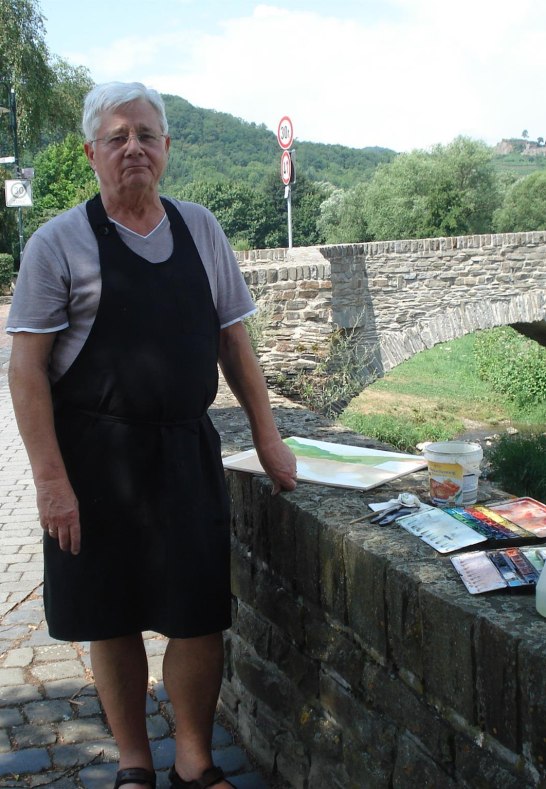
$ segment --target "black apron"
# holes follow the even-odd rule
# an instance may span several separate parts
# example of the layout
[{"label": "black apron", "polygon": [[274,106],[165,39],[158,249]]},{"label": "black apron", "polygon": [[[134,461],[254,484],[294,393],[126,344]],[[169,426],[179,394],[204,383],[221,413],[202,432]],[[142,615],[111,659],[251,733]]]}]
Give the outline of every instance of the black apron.
[{"label": "black apron", "polygon": [[90,334],[75,362],[52,388],[56,432],[69,478],[79,501],[83,543],[78,557],[60,550],[57,541],[44,534],[44,603],[51,636],[64,640],[99,640],[149,630],[179,638],[210,634],[230,627],[229,544],[229,511],[218,436],[206,412],[217,392],[219,324],[206,273],[190,232],[175,206],[162,199],[173,232],[174,250],[169,260],[154,265],[131,251],[121,240],[114,225],[108,221],[99,195],[87,203],[88,218],[98,240],[102,286],[99,306]]}]

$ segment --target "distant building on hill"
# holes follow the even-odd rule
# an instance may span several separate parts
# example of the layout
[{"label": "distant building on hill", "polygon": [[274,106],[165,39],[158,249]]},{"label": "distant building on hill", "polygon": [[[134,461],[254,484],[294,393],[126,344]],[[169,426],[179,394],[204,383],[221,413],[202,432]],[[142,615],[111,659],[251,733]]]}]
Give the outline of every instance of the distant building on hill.
[{"label": "distant building on hill", "polygon": [[519,138],[512,138],[510,139],[504,139],[495,146],[495,153],[503,155],[514,153],[519,153],[528,156],[542,156],[546,155],[546,146],[543,139],[539,138],[535,141]]}]

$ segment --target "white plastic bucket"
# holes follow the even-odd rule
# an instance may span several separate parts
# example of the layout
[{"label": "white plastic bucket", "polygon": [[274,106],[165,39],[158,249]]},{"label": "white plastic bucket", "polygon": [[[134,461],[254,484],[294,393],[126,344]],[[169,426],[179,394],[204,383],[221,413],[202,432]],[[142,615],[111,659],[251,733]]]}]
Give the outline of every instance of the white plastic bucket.
[{"label": "white plastic bucket", "polygon": [[464,506],[475,503],[477,498],[478,481],[480,474],[480,466],[483,456],[482,447],[476,443],[457,441],[431,443],[424,448],[423,453],[428,465],[430,485],[430,495],[432,503],[441,506]]}]

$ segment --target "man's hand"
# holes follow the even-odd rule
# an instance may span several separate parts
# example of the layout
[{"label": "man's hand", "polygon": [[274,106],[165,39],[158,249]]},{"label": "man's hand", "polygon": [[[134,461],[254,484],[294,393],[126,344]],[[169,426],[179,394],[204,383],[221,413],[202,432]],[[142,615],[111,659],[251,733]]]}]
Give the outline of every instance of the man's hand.
[{"label": "man's hand", "polygon": [[58,540],[60,548],[64,551],[69,551],[75,555],[79,554],[81,538],[78,501],[70,484],[67,479],[55,479],[36,482],[38,512],[41,526],[51,537]]},{"label": "man's hand", "polygon": [[261,464],[273,483],[272,495],[278,494],[281,490],[285,490],[289,491],[294,490],[297,484],[297,474],[296,459],[293,453],[287,445],[280,438],[264,446],[257,447],[258,456]]}]

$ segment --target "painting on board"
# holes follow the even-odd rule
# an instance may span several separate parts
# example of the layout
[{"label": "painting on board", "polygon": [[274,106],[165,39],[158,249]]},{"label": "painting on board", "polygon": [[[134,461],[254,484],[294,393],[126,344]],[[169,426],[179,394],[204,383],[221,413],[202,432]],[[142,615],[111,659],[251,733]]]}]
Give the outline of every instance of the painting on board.
[{"label": "painting on board", "polygon": [[[405,475],[426,468],[426,461],[423,457],[395,452],[345,445],[298,437],[291,437],[284,440],[297,457],[297,480],[333,486],[368,490]],[[256,451],[252,449],[223,458],[225,468],[260,474],[265,473],[258,459]]]}]

